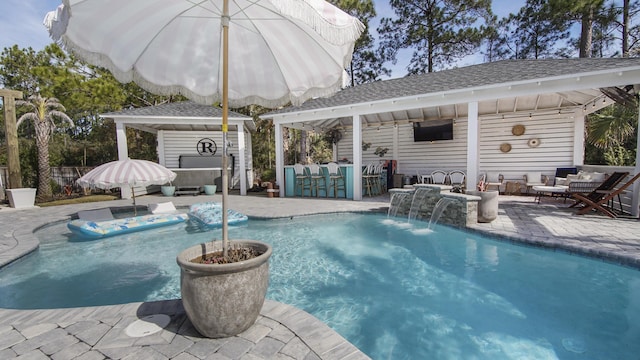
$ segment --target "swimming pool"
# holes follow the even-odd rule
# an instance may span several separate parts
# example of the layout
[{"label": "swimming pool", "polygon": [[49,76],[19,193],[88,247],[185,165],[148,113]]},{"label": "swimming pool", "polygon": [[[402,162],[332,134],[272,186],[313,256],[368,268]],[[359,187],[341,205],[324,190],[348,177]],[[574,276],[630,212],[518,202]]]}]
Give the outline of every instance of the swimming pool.
[{"label": "swimming pool", "polygon": [[[616,359],[634,358],[640,349],[640,275],[638,271],[580,257],[501,242],[443,227],[436,227],[432,234],[423,223],[408,224],[403,220],[390,220],[379,214],[339,214],[264,221],[251,219],[246,226],[230,229],[230,237],[258,239],[272,244],[271,277],[268,298],[302,308],[322,320],[374,359],[509,359],[525,357],[535,359]],[[0,306],[7,308],[71,307],[179,298],[179,269],[175,262],[176,255],[185,248],[221,235],[219,230],[204,232],[195,227],[179,225],[101,240],[74,242],[63,222],[37,232],[42,244],[40,250],[0,271]]]}]

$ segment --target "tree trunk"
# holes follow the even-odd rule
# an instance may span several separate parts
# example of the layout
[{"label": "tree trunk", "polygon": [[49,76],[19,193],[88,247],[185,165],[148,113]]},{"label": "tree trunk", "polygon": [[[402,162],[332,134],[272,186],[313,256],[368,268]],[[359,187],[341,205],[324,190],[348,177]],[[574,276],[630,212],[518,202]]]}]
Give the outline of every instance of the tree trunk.
[{"label": "tree trunk", "polygon": [[8,184],[4,184],[10,188],[22,188],[22,181],[19,158],[19,147],[16,120],[15,98],[22,99],[22,92],[6,89],[0,89],[0,97],[3,97],[4,110],[5,130],[7,149],[8,180]]},{"label": "tree trunk", "polygon": [[305,130],[300,130],[300,147],[299,162],[306,165],[308,156],[307,155],[307,131]]},{"label": "tree trunk", "polygon": [[628,50],[629,42],[629,27],[630,23],[629,12],[630,0],[624,0],[623,5],[623,16],[622,39],[622,57],[629,57],[629,48]]},{"label": "tree trunk", "polygon": [[591,57],[592,43],[593,29],[593,25],[594,11],[593,6],[589,6],[585,11],[582,17],[581,28],[580,46],[579,55],[580,58],[586,58]]},{"label": "tree trunk", "polygon": [[39,200],[47,200],[51,198],[52,194],[50,181],[51,179],[49,159],[49,148],[50,128],[48,123],[44,122],[39,122],[35,124],[37,153],[38,157],[38,187],[37,196]]}]

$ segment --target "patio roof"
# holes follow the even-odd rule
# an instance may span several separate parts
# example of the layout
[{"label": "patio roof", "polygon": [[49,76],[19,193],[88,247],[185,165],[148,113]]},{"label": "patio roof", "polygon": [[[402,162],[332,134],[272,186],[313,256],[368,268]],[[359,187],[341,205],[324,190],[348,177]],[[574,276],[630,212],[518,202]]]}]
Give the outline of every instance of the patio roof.
[{"label": "patio roof", "polygon": [[436,119],[452,119],[467,117],[468,102],[478,101],[479,105],[478,113],[479,117],[490,116],[509,116],[513,114],[555,112],[583,107],[586,115],[611,104],[613,100],[605,96],[601,90],[612,87],[623,87],[640,83],[640,59],[634,58],[599,59],[561,59],[507,60],[369,83],[344,89],[332,97],[312,99],[297,107],[288,107],[262,115],[288,127],[303,129],[326,129],[334,127],[350,127],[353,115],[359,115],[363,121],[363,126],[378,126]]},{"label": "patio roof", "polygon": [[[200,131],[221,131],[222,108],[211,105],[203,105],[190,101],[184,101],[182,102],[165,103],[160,105],[147,107],[126,109],[118,112],[111,112],[100,115],[104,118],[111,118],[118,122],[126,123],[127,127],[137,128],[144,131],[155,133],[159,130]],[[229,111],[229,125],[232,127],[242,124],[251,131],[255,130],[255,124],[252,118],[235,112]]]}]

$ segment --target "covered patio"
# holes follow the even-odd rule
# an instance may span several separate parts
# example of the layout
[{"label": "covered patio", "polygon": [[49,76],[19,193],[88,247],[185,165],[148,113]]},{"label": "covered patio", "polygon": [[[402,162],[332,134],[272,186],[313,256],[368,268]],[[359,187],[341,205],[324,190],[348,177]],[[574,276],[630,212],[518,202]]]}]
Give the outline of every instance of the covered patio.
[{"label": "covered patio", "polygon": [[[126,128],[129,127],[155,134],[157,138],[157,151],[160,164],[178,173],[177,181],[181,180],[194,183],[189,185],[202,186],[201,182],[221,170],[222,142],[222,110],[217,107],[186,101],[141,108],[129,109],[118,112],[102,114],[101,117],[114,120],[116,127],[118,155],[119,160],[128,158],[128,144]],[[241,194],[245,196],[253,178],[252,161],[251,131],[256,129],[252,118],[238,113],[229,112],[229,153],[232,159],[230,167],[230,188],[239,188]],[[131,195],[129,189],[122,189],[122,197],[128,199]],[[135,188],[136,194],[140,194],[139,190]],[[146,189],[139,189],[143,194]],[[212,183],[214,179],[206,180]]]},{"label": "covered patio", "polygon": [[[501,61],[365,84],[345,89],[331,97],[310,100],[298,107],[291,107],[272,112],[262,117],[273,119],[276,131],[276,165],[278,183],[285,184],[285,165],[283,153],[283,129],[290,128],[323,132],[334,129],[341,131],[342,139],[334,145],[334,161],[347,158],[353,165],[352,187],[354,200],[362,200],[362,171],[363,164],[391,159],[396,160],[398,173],[412,176],[434,170],[462,170],[467,174],[467,183],[474,185],[481,173],[491,171],[501,172],[506,178],[521,178],[527,171],[538,171],[552,177],[557,167],[584,166],[585,116],[612,104],[634,98],[640,81],[640,59],[562,59]],[[451,140],[415,141],[414,130],[417,124],[435,120],[447,120],[453,122],[453,135]],[[633,203],[631,207],[634,216],[638,216],[638,196],[640,184],[634,184],[632,193]],[[389,149],[385,160],[373,153],[377,147]],[[371,144],[369,151],[363,150],[362,143]],[[639,162],[636,158],[635,174],[640,171]]]}]

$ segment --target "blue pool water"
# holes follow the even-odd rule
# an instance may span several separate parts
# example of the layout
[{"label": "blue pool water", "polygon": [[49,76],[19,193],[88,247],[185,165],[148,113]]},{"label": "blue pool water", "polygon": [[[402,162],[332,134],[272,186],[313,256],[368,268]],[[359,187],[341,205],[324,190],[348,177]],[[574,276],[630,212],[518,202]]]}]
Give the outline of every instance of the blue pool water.
[{"label": "blue pool water", "polygon": [[[246,226],[230,229],[230,238],[258,239],[273,244],[268,298],[301,308],[322,320],[371,357],[377,359],[636,359],[640,348],[640,271],[575,256],[496,241],[445,227],[436,227],[432,233],[424,223],[409,224],[404,220],[369,214],[339,214],[264,221],[251,219]],[[184,224],[100,240],[80,241],[73,239],[62,223],[38,231],[42,246],[37,252],[0,271],[0,306],[7,308],[46,308],[83,306],[179,298],[179,270],[174,258],[180,251],[194,244],[220,237],[220,230],[204,232],[188,224]]]}]

